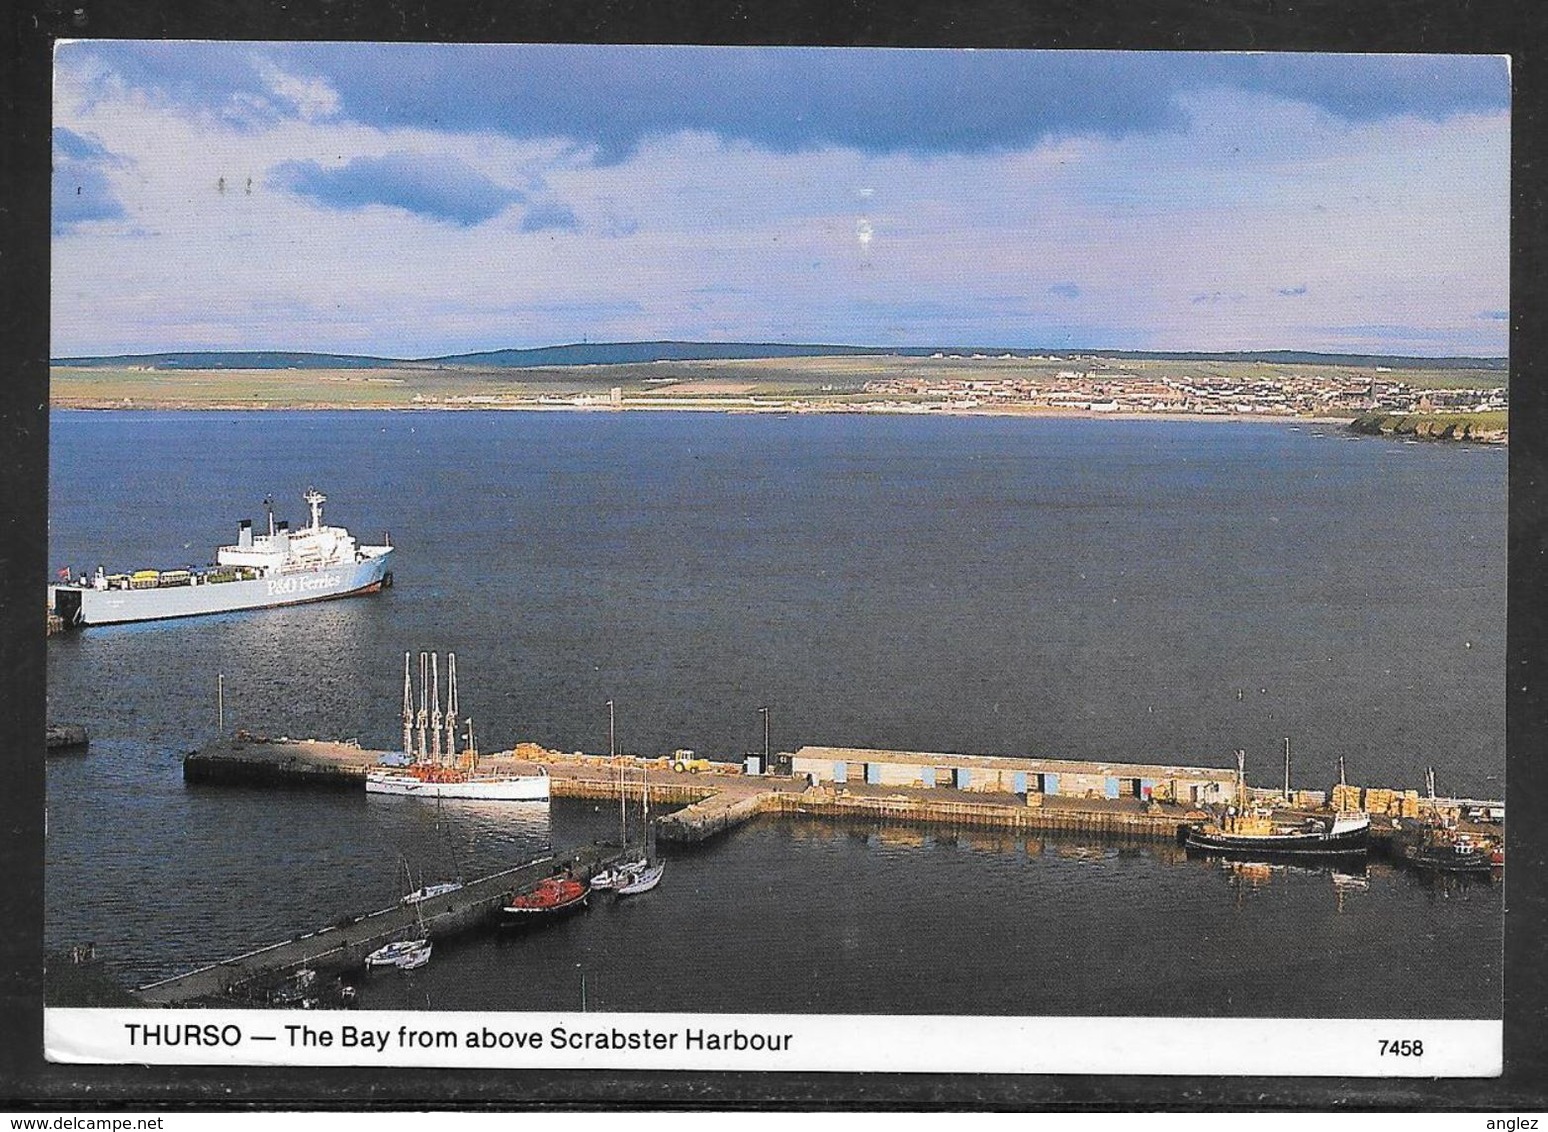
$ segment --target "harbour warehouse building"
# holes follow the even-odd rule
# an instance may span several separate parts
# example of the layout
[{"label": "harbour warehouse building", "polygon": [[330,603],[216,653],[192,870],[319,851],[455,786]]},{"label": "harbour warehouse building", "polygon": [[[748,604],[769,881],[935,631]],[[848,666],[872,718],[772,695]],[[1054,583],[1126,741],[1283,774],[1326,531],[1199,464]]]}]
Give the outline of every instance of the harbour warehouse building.
[{"label": "harbour warehouse building", "polygon": [[1092,762],[1055,759],[805,746],[790,756],[793,776],[823,783],[918,787],[943,787],[961,790],[1108,799],[1135,798],[1198,805],[1229,801],[1236,796],[1236,769],[1121,762]]}]

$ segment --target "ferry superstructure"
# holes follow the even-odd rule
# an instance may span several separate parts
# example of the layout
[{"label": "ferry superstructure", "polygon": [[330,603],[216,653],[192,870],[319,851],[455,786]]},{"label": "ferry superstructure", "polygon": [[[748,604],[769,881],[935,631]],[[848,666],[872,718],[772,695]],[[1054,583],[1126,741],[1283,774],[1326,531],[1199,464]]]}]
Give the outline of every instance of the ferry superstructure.
[{"label": "ferry superstructure", "polygon": [[112,575],[99,565],[94,576],[49,585],[49,607],[68,626],[89,626],[168,619],[313,602],[373,592],[391,584],[390,566],[392,545],[361,545],[345,528],[322,523],[323,493],[311,488],[303,495],[311,510],[310,525],[295,531],[269,513],[268,532],[255,534],[248,519],[239,524],[237,543],[218,548],[215,567],[208,570],[143,570]]}]

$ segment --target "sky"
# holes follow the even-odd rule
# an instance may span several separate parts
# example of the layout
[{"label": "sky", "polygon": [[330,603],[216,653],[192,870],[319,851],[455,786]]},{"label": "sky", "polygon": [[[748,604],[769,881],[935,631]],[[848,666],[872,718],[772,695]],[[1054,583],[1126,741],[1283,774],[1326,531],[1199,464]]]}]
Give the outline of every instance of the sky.
[{"label": "sky", "polygon": [[1289,349],[1387,354],[1504,356],[1509,316],[1509,63],[1501,57],[682,47],[76,41],[59,44],[55,57],[51,352],[55,357],[178,350],[302,350],[411,358],[576,342],[675,340],[1167,351]]}]

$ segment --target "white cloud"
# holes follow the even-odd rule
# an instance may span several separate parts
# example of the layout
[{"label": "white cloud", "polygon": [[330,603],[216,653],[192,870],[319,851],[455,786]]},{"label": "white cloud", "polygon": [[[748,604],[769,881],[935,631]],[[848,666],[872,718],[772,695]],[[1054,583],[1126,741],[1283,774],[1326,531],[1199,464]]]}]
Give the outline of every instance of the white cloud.
[{"label": "white cloud", "polygon": [[[1332,348],[1364,334],[1379,351],[1383,325],[1440,331],[1423,351],[1504,352],[1506,323],[1474,316],[1508,306],[1508,122],[1503,115],[1345,125],[1293,104],[1229,93],[1194,100],[1188,131],[1117,139],[1073,138],[1019,152],[964,156],[870,155],[844,149],[775,153],[699,132],[654,139],[621,163],[600,166],[565,139],[519,142],[499,134],[368,128],[342,119],[329,84],[269,69],[269,85],[294,116],[231,122],[154,103],[105,75],[62,77],[55,106],[59,124],[95,139],[125,160],[106,172],[125,218],[93,222],[55,240],[54,354],[226,346],[343,350],[415,355],[598,338],[727,338],[1030,345],[1085,335],[1084,344],[1180,349]],[[391,208],[333,211],[267,187],[267,171],[287,160],[331,165],[397,152],[439,155],[575,218],[573,227],[524,224],[522,204],[483,224],[458,229]],[[1391,349],[1413,349],[1417,340],[1391,331]],[[1240,300],[1194,304],[1193,295],[1218,293]],[[1053,284],[1076,287],[1077,297],[1050,296]]]},{"label": "white cloud", "polygon": [[326,80],[316,77],[305,78],[288,73],[264,57],[256,60],[259,73],[269,85],[275,96],[294,110],[304,122],[333,117],[338,112],[339,94]]}]

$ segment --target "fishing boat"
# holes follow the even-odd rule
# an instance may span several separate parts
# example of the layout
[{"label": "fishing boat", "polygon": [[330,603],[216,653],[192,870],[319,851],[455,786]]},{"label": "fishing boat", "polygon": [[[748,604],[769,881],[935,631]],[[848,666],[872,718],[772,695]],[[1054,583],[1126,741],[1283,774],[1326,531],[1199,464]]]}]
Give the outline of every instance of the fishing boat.
[{"label": "fishing boat", "polygon": [[1245,753],[1238,750],[1237,805],[1216,821],[1196,823],[1184,827],[1183,841],[1186,848],[1200,852],[1241,857],[1297,857],[1320,858],[1363,857],[1369,852],[1370,815],[1360,812],[1339,812],[1330,817],[1309,816],[1297,821],[1282,820],[1271,812],[1247,806],[1244,769]]},{"label": "fishing boat", "polygon": [[1490,874],[1495,867],[1493,846],[1456,830],[1433,826],[1411,839],[1394,838],[1394,851],[1400,861],[1421,870],[1452,873]]},{"label": "fishing boat", "polygon": [[1397,829],[1392,844],[1394,856],[1401,862],[1423,871],[1450,873],[1488,874],[1504,864],[1503,846],[1494,838],[1468,833],[1442,818],[1435,794],[1435,773],[1433,767],[1426,770],[1426,785],[1430,806],[1428,820]]},{"label": "fishing boat", "polygon": [[508,894],[501,904],[499,920],[505,924],[525,924],[577,910],[585,906],[590,891],[587,885],[567,875],[547,877],[529,892]]},{"label": "fishing boat", "polygon": [[466,721],[466,746],[460,756],[457,751],[458,697],[455,653],[448,654],[447,712],[441,713],[439,654],[420,651],[420,704],[415,711],[409,653],[405,653],[403,709],[402,714],[404,751],[394,762],[382,762],[366,771],[365,792],[418,798],[517,801],[547,801],[550,796],[550,779],[546,768],[539,767],[535,773],[511,774],[480,773],[477,768],[478,756],[471,719]]},{"label": "fishing boat", "polygon": [[1364,856],[1368,853],[1370,817],[1362,813],[1340,813],[1330,818],[1309,817],[1299,822],[1282,822],[1263,812],[1229,813],[1219,822],[1198,823],[1187,828],[1184,843],[1187,848],[1212,853],[1235,855],[1313,856],[1328,857]]}]

